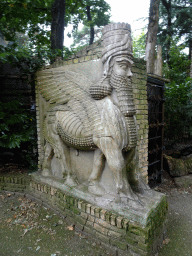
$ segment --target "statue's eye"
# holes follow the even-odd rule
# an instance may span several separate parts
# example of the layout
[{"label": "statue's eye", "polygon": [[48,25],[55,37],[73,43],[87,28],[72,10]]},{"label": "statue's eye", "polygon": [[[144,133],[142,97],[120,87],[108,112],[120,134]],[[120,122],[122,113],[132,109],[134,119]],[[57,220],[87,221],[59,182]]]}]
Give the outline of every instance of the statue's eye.
[{"label": "statue's eye", "polygon": [[119,64],[120,68],[125,69],[127,69],[128,65],[126,64]]}]

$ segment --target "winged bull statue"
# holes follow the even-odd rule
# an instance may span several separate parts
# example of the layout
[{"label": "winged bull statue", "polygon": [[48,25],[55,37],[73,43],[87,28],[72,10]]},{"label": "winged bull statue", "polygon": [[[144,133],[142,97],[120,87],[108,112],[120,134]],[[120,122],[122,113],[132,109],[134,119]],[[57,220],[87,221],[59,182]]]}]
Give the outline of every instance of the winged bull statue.
[{"label": "winged bull statue", "polygon": [[65,71],[61,69],[53,69],[41,71],[38,77],[38,85],[39,91],[42,96],[49,105],[43,124],[43,133],[45,140],[45,153],[42,168],[42,175],[47,176],[51,176],[51,162],[53,155],[59,159],[61,163],[62,173],[67,175],[65,183],[71,186],[76,186],[78,182],[73,171],[71,166],[70,147],[80,150],[94,151],[94,158],[92,171],[88,179],[88,189],[90,193],[100,196],[105,195],[105,189],[100,183],[100,179],[106,160],[114,177],[116,188],[116,193],[120,195],[135,200],[139,199],[136,192],[142,193],[149,189],[148,185],[143,181],[139,172],[134,167],[128,174],[126,168],[127,162],[131,161],[136,154],[137,136],[137,128],[135,114],[136,113],[131,82],[131,67],[133,63],[132,48],[132,43],[130,33],[130,25],[122,23],[110,24],[104,28],[102,41],[103,47],[102,55],[103,73],[99,81],[94,83],[84,75],[69,71]]}]

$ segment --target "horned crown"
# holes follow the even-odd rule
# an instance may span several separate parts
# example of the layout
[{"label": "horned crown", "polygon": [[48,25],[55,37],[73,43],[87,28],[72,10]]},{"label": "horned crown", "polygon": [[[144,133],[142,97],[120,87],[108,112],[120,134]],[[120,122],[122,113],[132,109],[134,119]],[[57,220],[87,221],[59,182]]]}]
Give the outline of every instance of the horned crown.
[{"label": "horned crown", "polygon": [[128,57],[130,60],[133,57],[132,50],[131,28],[129,24],[123,23],[113,23],[104,27],[103,31],[102,44],[103,48],[102,55],[102,59],[103,65],[109,58],[119,55],[124,55]]}]

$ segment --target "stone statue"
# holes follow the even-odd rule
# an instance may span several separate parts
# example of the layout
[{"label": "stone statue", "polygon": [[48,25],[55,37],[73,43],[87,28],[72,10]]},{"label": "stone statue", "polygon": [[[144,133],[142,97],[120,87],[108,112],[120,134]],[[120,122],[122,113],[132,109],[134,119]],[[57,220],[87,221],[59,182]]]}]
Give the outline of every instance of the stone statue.
[{"label": "stone statue", "polygon": [[62,172],[66,178],[66,183],[70,186],[76,186],[78,182],[71,167],[70,148],[74,148],[78,150],[95,151],[92,171],[88,180],[88,191],[94,195],[101,196],[105,194],[105,188],[99,184],[105,161],[107,161],[109,167],[114,176],[116,187],[116,193],[123,197],[127,197],[132,200],[137,200],[138,198],[135,192],[144,192],[148,187],[142,180],[136,166],[127,172],[126,168],[127,162],[131,161],[135,156],[137,141],[137,129],[135,115],[136,112],[134,102],[131,81],[131,66],[133,62],[131,33],[129,24],[120,23],[107,25],[103,31],[102,45],[103,49],[102,53],[103,73],[99,81],[96,83],[91,82],[88,78],[83,75],[68,71],[44,71],[44,76],[39,83],[39,90],[44,99],[49,103],[49,108],[46,113],[43,125],[43,133],[45,140],[45,154],[42,167],[42,175],[46,176],[50,176],[51,160],[53,155],[61,160]]}]

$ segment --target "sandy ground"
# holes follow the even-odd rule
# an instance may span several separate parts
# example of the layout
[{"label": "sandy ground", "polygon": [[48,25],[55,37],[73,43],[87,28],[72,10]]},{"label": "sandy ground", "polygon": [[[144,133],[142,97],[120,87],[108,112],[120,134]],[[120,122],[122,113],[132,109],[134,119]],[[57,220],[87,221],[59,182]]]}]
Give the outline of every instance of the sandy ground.
[{"label": "sandy ground", "polygon": [[[0,192],[0,256],[14,256],[18,255],[31,256],[35,255],[52,256],[57,256],[61,255],[68,256],[70,255],[75,256],[91,255],[89,256],[100,256],[111,255],[109,252],[91,239],[80,232],[76,231],[73,226],[65,222],[65,219],[55,214],[49,209],[34,201],[21,195],[5,192]],[[167,236],[163,243],[163,245],[155,256],[192,256],[192,192],[191,188],[185,189],[180,189],[176,187],[168,175],[164,175],[162,184],[152,189],[166,193],[169,201],[169,207],[167,229]]]}]

